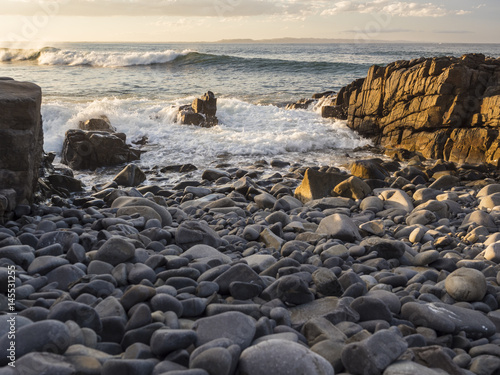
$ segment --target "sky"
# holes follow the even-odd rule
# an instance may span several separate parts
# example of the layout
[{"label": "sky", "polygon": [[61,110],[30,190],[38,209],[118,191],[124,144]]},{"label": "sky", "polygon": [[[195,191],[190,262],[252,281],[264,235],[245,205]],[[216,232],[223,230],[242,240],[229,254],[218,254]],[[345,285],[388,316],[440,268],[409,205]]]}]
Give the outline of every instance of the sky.
[{"label": "sky", "polygon": [[352,39],[361,41],[374,40],[428,42],[500,43],[500,0],[435,0],[431,2],[424,0],[401,1],[397,0],[344,0],[340,1],[322,0],[0,0],[0,41],[42,44],[49,41],[58,42],[94,41],[109,42],[121,41],[136,42],[215,41],[226,39],[317,38]]}]

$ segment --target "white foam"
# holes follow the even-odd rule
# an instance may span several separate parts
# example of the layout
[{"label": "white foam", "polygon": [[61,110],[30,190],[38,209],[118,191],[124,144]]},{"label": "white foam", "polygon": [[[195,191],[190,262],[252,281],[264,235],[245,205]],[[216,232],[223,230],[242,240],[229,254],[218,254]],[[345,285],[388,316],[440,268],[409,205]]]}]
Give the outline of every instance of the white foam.
[{"label": "white foam", "polygon": [[118,67],[144,65],[160,64],[175,60],[178,56],[183,56],[194,51],[188,50],[184,50],[180,52],[172,50],[168,50],[157,52],[109,52],[87,51],[53,50],[42,51],[37,60],[40,65],[67,65],[71,66],[78,65],[87,65],[99,67]]},{"label": "white foam", "polygon": [[148,152],[142,156],[140,164],[147,166],[192,163],[200,167],[206,167],[217,161],[220,155],[225,155],[240,162],[263,156],[278,156],[286,159],[290,156],[302,155],[307,159],[308,154],[318,152],[326,155],[334,153],[338,149],[350,149],[368,144],[367,140],[362,139],[345,126],[345,122],[322,119],[315,111],[301,110],[287,110],[270,105],[256,105],[236,99],[218,99],[218,116],[220,124],[212,128],[181,125],[174,122],[178,105],[190,103],[193,98],[184,98],[171,103],[156,100],[130,98],[126,99],[107,98],[88,102],[67,102],[55,100],[44,103],[42,108],[45,136],[45,150],[61,152],[65,130],[77,127],[79,121],[105,114],[117,130],[126,134],[129,141],[133,141],[147,135],[149,143],[145,148]]},{"label": "white foam", "polygon": [[31,59],[39,53],[39,49],[14,49],[0,48],[0,62],[11,61],[22,61]]}]

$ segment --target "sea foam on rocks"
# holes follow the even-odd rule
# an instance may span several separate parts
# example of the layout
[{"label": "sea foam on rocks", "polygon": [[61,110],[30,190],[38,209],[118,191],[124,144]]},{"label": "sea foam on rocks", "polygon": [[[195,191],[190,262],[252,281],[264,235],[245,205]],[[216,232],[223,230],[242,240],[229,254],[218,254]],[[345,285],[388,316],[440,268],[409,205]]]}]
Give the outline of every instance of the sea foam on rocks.
[{"label": "sea foam on rocks", "polygon": [[[16,361],[18,373],[111,374],[118,372],[147,374],[332,374],[336,373],[369,374],[427,373],[486,374],[500,368],[499,264],[494,253],[500,239],[497,232],[500,212],[495,207],[479,209],[479,198],[496,193],[497,170],[482,171],[489,180],[469,181],[470,169],[439,163],[414,161],[412,167],[385,165],[396,172],[377,179],[351,178],[351,174],[335,169],[335,178],[325,178],[328,168],[319,168],[275,162],[274,173],[264,174],[263,162],[246,166],[216,166],[201,174],[207,178],[175,186],[108,187],[91,195],[58,200],[60,206],[39,204],[29,207],[30,213],[15,217],[0,228],[0,305],[5,312],[11,305],[16,313]],[[430,188],[437,169],[456,175],[458,183]],[[5,354],[10,345],[8,319],[0,319],[0,347]],[[338,182],[318,198],[315,178]],[[15,304],[6,298],[8,273],[14,273]],[[14,373],[3,356],[0,373]],[[293,196],[299,184],[302,201]]]}]

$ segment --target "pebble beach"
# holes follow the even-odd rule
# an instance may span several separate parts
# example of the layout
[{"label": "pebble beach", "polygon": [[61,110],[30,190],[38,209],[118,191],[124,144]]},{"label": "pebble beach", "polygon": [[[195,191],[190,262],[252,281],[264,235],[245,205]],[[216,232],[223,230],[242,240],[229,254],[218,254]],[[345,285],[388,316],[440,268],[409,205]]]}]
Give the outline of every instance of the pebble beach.
[{"label": "pebble beach", "polygon": [[[224,165],[202,170],[199,179],[186,179],[168,189],[151,184],[128,188],[110,182],[83,195],[30,206],[18,206],[12,219],[0,226],[0,307],[11,314],[0,315],[0,374],[136,374],[140,375],[375,374],[496,374],[500,368],[499,265],[500,185],[498,172],[485,166],[462,165],[413,157],[403,163],[378,159],[358,161],[343,168],[306,166],[269,158],[247,165]],[[340,178],[330,197],[308,200],[307,195],[324,183],[326,171]]]}]

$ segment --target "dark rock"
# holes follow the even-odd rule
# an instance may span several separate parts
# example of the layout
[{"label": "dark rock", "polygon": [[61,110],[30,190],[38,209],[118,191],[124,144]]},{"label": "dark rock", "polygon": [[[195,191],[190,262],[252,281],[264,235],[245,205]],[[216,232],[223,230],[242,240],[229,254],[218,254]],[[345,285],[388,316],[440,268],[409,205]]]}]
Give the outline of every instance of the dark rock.
[{"label": "dark rock", "polygon": [[129,187],[134,187],[139,185],[146,180],[146,176],[142,170],[138,166],[134,164],[128,164],[125,168],[116,175],[113,179],[118,185]]},{"label": "dark rock", "polygon": [[126,291],[121,298],[120,301],[124,308],[128,311],[132,307],[138,303],[142,302],[147,301],[157,294],[155,288],[143,285],[135,285],[126,290]]},{"label": "dark rock", "polygon": [[438,331],[444,333],[456,333],[463,331],[470,337],[474,338],[489,337],[497,331],[492,321],[479,312],[454,305],[448,305],[440,302],[426,303],[409,302],[403,305],[401,312],[402,318],[410,321],[416,326],[424,326]]},{"label": "dark rock", "polygon": [[102,330],[102,324],[100,318],[95,309],[84,304],[72,301],[64,301],[58,303],[52,307],[47,318],[57,320],[64,322],[71,320],[77,323],[81,327],[89,328],[98,333]]},{"label": "dark rock", "polygon": [[359,342],[346,345],[342,352],[342,361],[348,372],[354,375],[363,375],[380,374],[403,353],[407,348],[407,343],[396,328],[392,328],[377,332],[367,339]]},{"label": "dark rock", "polygon": [[363,241],[359,244],[362,246],[369,252],[376,252],[381,257],[385,259],[399,259],[405,252],[406,247],[403,242],[385,239],[375,237],[371,237]]},{"label": "dark rock", "polygon": [[379,320],[383,320],[391,323],[392,317],[391,312],[384,302],[376,298],[368,296],[357,297],[351,304],[351,306],[360,316],[360,321]]},{"label": "dark rock", "polygon": [[7,246],[0,248],[0,258],[5,258],[9,259],[15,263],[15,264],[20,265],[23,269],[27,269],[28,267],[35,258],[34,250],[31,246],[25,245],[10,245],[12,246]]},{"label": "dark rock", "polygon": [[126,359],[108,359],[104,364],[102,368],[101,374],[104,375],[129,374],[151,374],[154,368],[158,361],[152,360]]},{"label": "dark rock", "polygon": [[211,246],[215,248],[219,247],[221,244],[221,240],[218,234],[211,228],[205,223],[201,221],[185,221],[177,228],[176,235],[176,243],[182,248],[186,250],[193,246],[197,244],[203,244]]},{"label": "dark rock", "polygon": [[[16,330],[16,339],[15,354],[16,358],[20,358],[26,354],[37,351],[49,351],[60,354],[64,353],[69,346],[71,342],[70,332],[67,326],[62,322],[55,320],[46,320],[27,325]],[[0,339],[0,348],[3,353],[8,353],[11,340],[6,333]],[[9,361],[6,355],[0,356],[0,365],[5,366]]]},{"label": "dark rock", "polygon": [[256,329],[256,321],[252,318],[240,312],[226,312],[214,316],[198,319],[194,324],[193,329],[197,335],[197,346],[200,346],[209,342],[215,339],[224,338],[228,338],[243,349],[247,348],[253,339]]},{"label": "dark rock", "polygon": [[39,256],[33,260],[28,268],[28,273],[31,275],[37,274],[44,275],[57,268],[61,266],[65,265],[69,263],[66,259],[52,256]]},{"label": "dark rock", "polygon": [[37,249],[41,249],[54,244],[60,244],[62,247],[65,254],[74,244],[79,242],[79,236],[75,233],[70,231],[66,231],[60,230],[62,231],[54,231],[43,234],[39,239],[37,245]]},{"label": "dark rock", "polygon": [[141,343],[149,345],[151,340],[152,335],[159,329],[165,328],[164,324],[159,322],[155,322],[145,326],[135,329],[130,330],[125,333],[122,338],[121,343],[122,348],[125,349],[132,345],[136,343]]},{"label": "dark rock", "polygon": [[130,260],[134,257],[135,253],[135,246],[130,242],[126,240],[121,237],[116,236],[109,239],[101,246],[97,252],[95,259],[108,263],[114,266],[125,262]]},{"label": "dark rock", "polygon": [[200,98],[194,100],[191,106],[183,106],[179,108],[179,112],[177,116],[177,121],[182,124],[191,125],[195,125],[203,127],[211,127],[218,124],[218,120],[216,114],[217,107],[216,106],[217,100],[212,92],[209,91]]},{"label": "dark rock", "polygon": [[239,369],[241,373],[249,375],[271,374],[278,375],[283,375],[292,373],[296,374],[325,375],[333,375],[334,371],[331,364],[322,357],[303,346],[294,342],[286,340],[267,340],[245,349],[241,355],[239,363]]},{"label": "dark rock", "polygon": [[71,375],[75,374],[75,367],[71,364],[67,362],[65,357],[61,355],[46,352],[40,353],[35,352],[33,353],[28,353],[15,362],[15,366],[17,374],[30,375]]},{"label": "dark rock", "polygon": [[127,197],[123,196],[118,198],[114,200],[111,207],[114,208],[122,208],[126,207],[129,208],[134,207],[138,207],[137,212],[141,213],[139,208],[144,206],[149,207],[155,210],[157,214],[161,217],[162,225],[164,226],[168,226],[172,224],[172,217],[168,210],[164,207],[160,205],[153,201],[146,198],[136,197]]},{"label": "dark rock", "polygon": [[129,147],[125,142],[125,138],[124,134],[114,133],[113,134],[103,131],[86,131],[75,129],[71,129],[66,132],[61,159],[63,163],[76,170],[87,169],[94,169],[104,166],[111,166],[129,162],[140,158],[140,152]]},{"label": "dark rock", "polygon": [[69,176],[53,174],[47,177],[48,183],[58,191],[61,187],[71,193],[74,192],[79,192],[84,190],[84,186],[81,181]]},{"label": "dark rock", "polygon": [[0,211],[0,218],[4,210],[11,211],[18,204],[32,204],[39,175],[39,168],[42,160],[43,150],[43,134],[42,121],[40,113],[42,95],[40,87],[32,83],[9,80],[0,80],[0,148],[2,152],[0,158],[0,193],[9,202],[7,190],[12,189],[15,193],[13,202],[7,204]]},{"label": "dark rock", "polygon": [[150,344],[152,352],[158,357],[163,358],[170,353],[176,350],[184,349],[195,343],[197,339],[197,336],[195,332],[191,330],[175,329],[160,329],[151,335],[151,344]]},{"label": "dark rock", "polygon": [[230,293],[230,284],[236,281],[249,283],[253,283],[262,287],[266,287],[260,276],[247,265],[245,264],[236,264],[224,272],[212,281],[219,285],[219,292],[226,295]]},{"label": "dark rock", "polygon": [[413,348],[412,351],[415,356],[415,362],[430,368],[438,368],[444,370],[447,374],[460,375],[465,375],[465,373],[458,365],[454,363],[451,357],[444,351],[442,347],[438,346],[430,346],[422,348]]},{"label": "dark rock", "polygon": [[84,276],[85,272],[78,267],[74,265],[70,265],[66,264],[59,267],[47,273],[47,280],[49,284],[53,282],[57,282],[58,284],[57,288],[64,291],[67,291],[69,286]]},{"label": "dark rock", "polygon": [[[221,347],[213,347],[205,350],[190,361],[190,368],[197,368],[204,369],[208,374],[213,375],[228,375],[232,374],[234,370],[233,361],[233,357],[228,349]],[[238,348],[238,355],[239,353],[239,347],[235,346]]]}]

